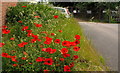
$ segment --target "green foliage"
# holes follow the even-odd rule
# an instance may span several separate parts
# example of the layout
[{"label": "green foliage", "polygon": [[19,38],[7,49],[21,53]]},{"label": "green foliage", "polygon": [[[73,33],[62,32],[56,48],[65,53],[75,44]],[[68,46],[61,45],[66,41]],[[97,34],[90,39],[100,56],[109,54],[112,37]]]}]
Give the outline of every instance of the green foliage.
[{"label": "green foliage", "polygon": [[[56,39],[60,39],[61,41],[61,42],[66,40],[67,41],[71,41],[71,42],[75,40],[74,38],[75,34],[74,36],[70,38],[63,33],[60,33],[59,30],[62,30],[67,24],[68,26],[69,19],[65,18],[65,16],[59,12],[54,9],[53,9],[50,7],[40,4],[32,5],[34,4],[19,4],[18,6],[9,8],[7,14],[7,24],[8,28],[5,28],[11,31],[10,32],[9,34],[3,34],[3,39],[2,39],[5,44],[2,49],[4,53],[8,53],[11,56],[16,56],[17,62],[12,61],[12,58],[9,58],[3,57],[3,62],[4,60],[3,67],[3,72],[4,70],[7,71],[33,71],[48,70],[53,71],[51,70],[59,71],[63,71],[65,65],[69,65],[71,63],[76,61],[73,60],[73,55],[77,55],[75,53],[75,51],[73,51],[73,47],[68,47],[69,52],[68,52],[70,55],[70,57],[65,58],[65,61],[63,62],[58,59],[60,58],[64,58],[60,51],[59,50],[66,47],[62,46],[62,43],[58,44],[54,43],[55,38]],[[28,26],[28,29],[26,30],[32,30],[32,32],[33,34],[38,36],[38,38],[42,41],[36,41],[35,43],[31,43],[31,39],[33,39],[32,37],[28,37],[26,31],[22,31],[22,30],[24,26]],[[54,61],[53,65],[44,65],[44,62],[36,62],[37,57],[52,58]],[[41,50],[44,48],[50,48],[58,50],[53,54],[50,54]],[[44,43],[46,37],[48,37],[52,38],[52,41],[50,45],[44,44]],[[20,47],[17,45],[23,42],[28,42],[28,44],[23,47]],[[36,27],[36,24],[42,24],[42,27]],[[27,58],[26,60],[22,60],[21,58],[23,57]],[[55,15],[59,16],[58,18],[54,18]],[[51,37],[51,33],[53,33],[56,35],[52,36]],[[10,40],[11,38],[15,38],[15,40]],[[27,54],[26,56],[23,52],[26,52]],[[15,64],[18,66],[13,66]],[[46,32],[46,34],[44,33],[41,32]],[[31,63],[33,64],[28,64]],[[64,32],[66,32],[65,30]],[[69,32],[68,30],[67,32]],[[35,17],[36,16],[38,17]],[[20,21],[22,22],[19,22]],[[41,47],[42,46],[44,47]],[[72,68],[71,69],[72,71]]]}]

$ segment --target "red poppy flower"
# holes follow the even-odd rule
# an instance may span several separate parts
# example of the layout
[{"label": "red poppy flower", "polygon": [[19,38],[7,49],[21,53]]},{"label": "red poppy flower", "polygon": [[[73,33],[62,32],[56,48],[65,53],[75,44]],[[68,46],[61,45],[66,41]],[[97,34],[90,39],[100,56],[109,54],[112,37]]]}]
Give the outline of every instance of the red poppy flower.
[{"label": "red poppy flower", "polygon": [[21,6],[24,7],[28,7],[26,6]]},{"label": "red poppy flower", "polygon": [[46,41],[44,41],[44,44],[49,44],[47,45],[51,44],[52,40],[52,38],[46,37]]},{"label": "red poppy flower", "polygon": [[49,73],[50,70],[44,70],[43,69],[44,73]]},{"label": "red poppy flower", "polygon": [[62,47],[63,46],[69,47],[71,45],[69,41],[63,41],[62,43]]},{"label": "red poppy flower", "polygon": [[12,58],[10,59],[14,62],[18,62],[16,58]]},{"label": "red poppy flower", "polygon": [[54,42],[58,44],[60,44],[60,39],[56,39]]},{"label": "red poppy flower", "polygon": [[54,15],[54,17],[56,20],[59,16],[58,15]]},{"label": "red poppy flower", "polygon": [[40,18],[40,16],[33,16],[36,18]]},{"label": "red poppy flower", "polygon": [[51,44],[51,41],[45,41],[44,44],[49,44],[47,45]]},{"label": "red poppy flower", "polygon": [[75,51],[79,51],[80,49],[80,47],[76,46],[74,46],[73,49]]},{"label": "red poppy flower", "polygon": [[64,58],[60,58],[60,61],[64,61],[65,59]]},{"label": "red poppy flower", "polygon": [[39,40],[38,38],[37,41],[41,42],[40,38]]},{"label": "red poppy flower", "polygon": [[2,29],[4,29],[8,28],[5,24],[4,26],[3,24]]},{"label": "red poppy flower", "polygon": [[42,48],[42,51],[46,52],[46,48]]},{"label": "red poppy flower", "polygon": [[36,60],[36,62],[40,62],[44,61],[44,58],[42,57],[38,57]]},{"label": "red poppy flower", "polygon": [[2,53],[2,57],[7,57],[8,55],[8,53]]},{"label": "red poppy flower", "polygon": [[71,71],[69,66],[67,65],[65,66],[64,67],[64,71],[66,72],[70,72]]},{"label": "red poppy flower", "polygon": [[10,32],[10,30],[4,29],[2,29],[2,34],[9,34]]},{"label": "red poppy flower", "polygon": [[23,47],[28,44],[27,42],[23,42],[17,45],[20,47]]},{"label": "red poppy flower", "polygon": [[26,30],[27,33],[31,33],[33,31],[31,30]]},{"label": "red poppy flower", "polygon": [[79,58],[78,55],[74,55],[73,58],[74,60]]},{"label": "red poppy flower", "polygon": [[73,41],[77,44],[80,44],[80,41],[78,40]]},{"label": "red poppy flower", "polygon": [[80,35],[75,35],[76,40],[79,40],[80,39]]},{"label": "red poppy flower", "polygon": [[63,48],[60,50],[61,54],[65,54],[68,53],[68,49],[67,48]]},{"label": "red poppy flower", "polygon": [[10,38],[10,40],[14,40],[16,38]]},{"label": "red poppy flower", "polygon": [[36,39],[31,39],[31,43],[35,43],[36,41]]},{"label": "red poppy flower", "polygon": [[31,63],[29,62],[29,64],[33,64]]},{"label": "red poppy flower", "polygon": [[45,52],[46,51],[47,52],[51,52],[52,50],[52,48],[46,48]]},{"label": "red poppy flower", "polygon": [[52,54],[56,52],[58,50],[54,49],[53,49],[48,53]]},{"label": "red poppy flower", "polygon": [[3,47],[5,44],[4,43],[0,43],[0,47]]},{"label": "red poppy flower", "polygon": [[28,29],[28,26],[24,26],[22,29],[22,31],[24,31]]},{"label": "red poppy flower", "polygon": [[74,62],[73,62],[72,63],[71,62],[69,66],[70,68],[74,66]]},{"label": "red poppy flower", "polygon": [[42,24],[36,24],[36,27],[42,27]]},{"label": "red poppy flower", "polygon": [[47,34],[47,32],[46,31],[43,31],[39,33],[43,33]]},{"label": "red poppy flower", "polygon": [[23,60],[24,60],[28,59],[25,57],[20,58]]},{"label": "red poppy flower", "polygon": [[18,65],[16,64],[11,65],[15,67]]},{"label": "red poppy flower", "polygon": [[8,58],[16,58],[16,56],[12,56],[8,55]]},{"label": "red poppy flower", "polygon": [[53,62],[52,58],[48,58],[43,61],[45,61],[44,64],[47,65],[52,65],[53,63]]},{"label": "red poppy flower", "polygon": [[62,30],[59,30],[60,33],[62,33]]},{"label": "red poppy flower", "polygon": [[28,33],[27,36],[28,37],[32,36],[33,34],[32,33]]},{"label": "red poppy flower", "polygon": [[38,38],[38,36],[33,34],[32,33],[32,37],[37,40]]},{"label": "red poppy flower", "polygon": [[54,36],[55,34],[56,33],[51,33],[51,36]]},{"label": "red poppy flower", "polygon": [[47,53],[52,54],[56,52],[56,49],[48,48],[43,48],[42,51],[49,52]]},{"label": "red poppy flower", "polygon": [[71,47],[72,46],[76,46],[77,44],[74,42],[70,42]]},{"label": "red poppy flower", "polygon": [[22,21],[17,21],[20,23],[22,23]]},{"label": "red poppy flower", "polygon": [[63,54],[63,56],[64,58],[69,57],[70,57],[70,54]]}]

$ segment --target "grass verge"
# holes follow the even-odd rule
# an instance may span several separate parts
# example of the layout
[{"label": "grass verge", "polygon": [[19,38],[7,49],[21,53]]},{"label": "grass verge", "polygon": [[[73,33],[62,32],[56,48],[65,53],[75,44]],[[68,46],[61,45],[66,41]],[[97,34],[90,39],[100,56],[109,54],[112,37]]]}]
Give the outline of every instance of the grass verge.
[{"label": "grass verge", "polygon": [[102,56],[99,55],[94,48],[90,42],[91,41],[88,41],[86,37],[85,37],[82,29],[75,19],[73,18],[68,21],[69,22],[68,25],[65,26],[63,31],[64,31],[66,32],[62,34],[67,36],[66,37],[70,38],[74,36],[76,34],[80,34],[81,36],[81,40],[82,38],[81,43],[79,46],[81,46],[81,49],[78,53],[80,57],[80,60],[78,60],[78,64],[77,62],[74,68],[76,72],[76,70],[79,71],[108,71],[109,70],[105,65],[104,58],[103,60]]}]

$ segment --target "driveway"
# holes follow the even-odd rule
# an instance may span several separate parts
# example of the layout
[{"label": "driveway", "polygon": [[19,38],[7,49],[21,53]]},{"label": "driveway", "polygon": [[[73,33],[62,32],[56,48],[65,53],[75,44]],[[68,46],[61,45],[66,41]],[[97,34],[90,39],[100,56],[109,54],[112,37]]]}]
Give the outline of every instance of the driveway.
[{"label": "driveway", "polygon": [[87,22],[79,22],[79,23],[83,29],[86,36],[90,41],[91,39],[91,41],[95,48],[99,53],[99,54],[103,56],[106,62],[107,66],[108,66],[110,67],[112,71],[118,71],[118,24],[113,24],[103,23]]}]

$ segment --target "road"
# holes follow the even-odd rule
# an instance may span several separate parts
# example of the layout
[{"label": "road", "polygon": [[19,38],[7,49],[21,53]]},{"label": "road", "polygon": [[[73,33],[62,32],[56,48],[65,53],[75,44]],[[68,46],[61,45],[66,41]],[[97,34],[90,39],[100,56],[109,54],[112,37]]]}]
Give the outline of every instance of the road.
[{"label": "road", "polygon": [[109,66],[112,71],[118,71],[118,24],[113,24],[103,23],[87,22],[79,22],[79,23],[83,29],[85,34],[89,41],[90,39],[92,43],[95,48],[99,53],[99,54],[103,56],[107,65],[108,66]]}]

